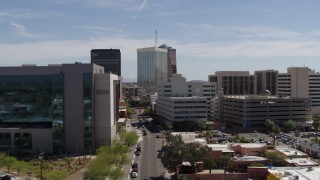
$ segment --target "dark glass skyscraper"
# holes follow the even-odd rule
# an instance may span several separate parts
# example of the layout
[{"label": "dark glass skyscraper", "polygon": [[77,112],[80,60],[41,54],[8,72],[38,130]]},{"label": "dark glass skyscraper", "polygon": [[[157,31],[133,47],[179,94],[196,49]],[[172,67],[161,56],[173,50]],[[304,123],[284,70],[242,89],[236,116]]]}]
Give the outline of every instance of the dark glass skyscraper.
[{"label": "dark glass skyscraper", "polygon": [[119,76],[121,76],[121,54],[120,49],[92,49],[91,52],[91,62],[104,67],[105,73],[110,73],[115,74]]}]

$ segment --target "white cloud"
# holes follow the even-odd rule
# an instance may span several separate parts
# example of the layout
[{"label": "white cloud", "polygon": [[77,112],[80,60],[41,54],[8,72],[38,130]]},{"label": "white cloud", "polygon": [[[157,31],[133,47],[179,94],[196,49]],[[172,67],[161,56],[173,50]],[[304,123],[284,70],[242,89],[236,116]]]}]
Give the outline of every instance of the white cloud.
[{"label": "white cloud", "polygon": [[12,27],[14,31],[14,32],[23,37],[28,38],[40,38],[40,36],[34,33],[29,32],[27,28],[24,26],[20,24],[13,22],[10,23],[10,24]]},{"label": "white cloud", "polygon": [[238,57],[249,58],[261,58],[284,57],[320,57],[320,51],[318,50],[320,47],[320,41],[239,41],[235,42],[224,42],[202,43],[197,43],[181,44],[176,46],[180,53],[184,53],[184,56],[189,56],[201,58],[233,57],[238,58]]},{"label": "white cloud", "polygon": [[[121,49],[123,61],[136,61],[136,48],[149,47],[153,45],[153,39],[143,39],[139,40],[113,37],[114,38],[102,38],[82,40],[50,41],[39,41],[31,43],[11,44],[0,44],[1,64],[4,65],[9,63],[12,65],[16,64],[17,65],[27,63],[34,63],[47,61],[55,59],[56,63],[64,63],[65,60],[75,61],[75,58],[82,57],[90,58],[89,57],[90,50],[96,48],[110,48]],[[320,57],[320,42],[316,41],[257,41],[223,42],[201,43],[185,43],[177,41],[170,44],[177,49],[177,57],[181,56],[191,58],[196,58],[200,60],[204,58],[235,57],[252,58],[293,57]],[[23,30],[25,27],[18,24],[12,24],[17,28]],[[165,42],[173,42],[168,40],[162,40]],[[18,48],[19,53],[16,52]]]},{"label": "white cloud", "polygon": [[15,10],[5,11],[0,12],[0,17],[5,18],[13,19],[14,18],[28,19],[35,18],[55,17],[60,16],[64,16],[64,14],[56,12],[48,11],[35,11],[28,9],[13,9]]},{"label": "white cloud", "polygon": [[[143,47],[149,44],[152,44],[152,42],[148,40],[138,40],[118,38],[100,38],[98,39],[77,40],[55,41],[39,41],[31,43],[11,44],[0,44],[0,50],[1,58],[0,65],[10,65],[33,64],[40,64],[45,65],[44,63],[48,62],[52,64],[58,63],[59,64],[63,63],[79,61],[77,58],[87,58],[85,62],[90,62],[90,50],[97,48],[108,48],[121,49],[122,55],[122,59],[124,62],[129,61],[136,61],[136,47]],[[20,53],[16,53],[18,48],[19,52]]]},{"label": "white cloud", "polygon": [[140,11],[144,8],[148,1],[149,0],[143,0],[143,1],[140,5],[138,9]]}]

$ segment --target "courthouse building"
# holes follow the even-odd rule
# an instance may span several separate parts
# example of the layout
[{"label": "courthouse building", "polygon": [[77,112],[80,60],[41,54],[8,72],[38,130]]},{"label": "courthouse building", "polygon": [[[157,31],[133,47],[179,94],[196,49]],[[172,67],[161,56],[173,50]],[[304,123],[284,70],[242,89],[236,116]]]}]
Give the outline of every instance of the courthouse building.
[{"label": "courthouse building", "polygon": [[117,110],[115,108],[121,82],[121,78],[114,74],[104,74],[104,68],[95,64],[86,64],[76,63],[74,64],[51,65],[45,66],[25,65],[18,67],[0,67],[0,149],[8,151],[22,150],[29,151],[37,151],[41,150],[46,152],[61,153],[90,153],[94,148],[104,145],[111,145],[111,141],[116,132]]}]

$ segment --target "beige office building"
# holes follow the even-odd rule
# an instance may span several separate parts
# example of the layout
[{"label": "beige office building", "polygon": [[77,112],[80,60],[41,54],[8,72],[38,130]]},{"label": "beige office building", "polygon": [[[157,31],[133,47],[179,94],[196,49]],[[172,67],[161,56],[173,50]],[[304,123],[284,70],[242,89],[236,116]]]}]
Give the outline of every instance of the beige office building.
[{"label": "beige office building", "polygon": [[213,75],[209,75],[208,77],[208,81],[217,83],[217,90],[221,90],[223,89],[224,94],[227,95],[249,95],[254,94],[256,93],[255,86],[255,76],[249,74],[249,71],[218,71]]},{"label": "beige office building", "polygon": [[281,96],[287,96],[295,98],[310,98],[311,102],[312,115],[313,114],[319,114],[320,112],[320,73],[311,70],[307,67],[291,67],[287,68],[287,73],[279,73],[278,78],[278,95]]},{"label": "beige office building", "polygon": [[264,123],[266,119],[270,119],[281,126],[290,119],[298,123],[302,123],[310,119],[310,113],[309,98],[303,98],[281,97],[267,95],[263,96],[252,95],[250,96],[223,96],[223,103],[220,105],[223,106],[221,113],[222,121],[226,123],[226,125],[233,127],[250,128],[264,128]]}]

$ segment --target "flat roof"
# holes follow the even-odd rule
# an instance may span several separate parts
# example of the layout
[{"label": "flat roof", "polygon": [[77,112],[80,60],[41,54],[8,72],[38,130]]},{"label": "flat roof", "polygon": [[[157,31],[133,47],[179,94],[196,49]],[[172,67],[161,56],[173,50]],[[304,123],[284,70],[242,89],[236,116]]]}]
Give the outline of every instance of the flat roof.
[{"label": "flat roof", "polygon": [[266,144],[264,143],[233,143],[235,144],[231,144],[231,146],[240,146],[244,148],[260,148],[266,146]]},{"label": "flat roof", "polygon": [[308,158],[289,158],[291,159],[286,159],[287,162],[295,164],[299,166],[315,166],[319,165],[319,164],[315,162]]},{"label": "flat roof", "polygon": [[118,118],[120,119],[116,122],[120,122],[121,123],[126,121],[126,118]]},{"label": "flat roof", "polygon": [[240,157],[235,160],[238,161],[264,161],[268,159],[262,157],[256,156],[242,156],[244,157]]},{"label": "flat roof", "polygon": [[276,150],[282,153],[287,156],[306,156],[308,155],[296,149],[292,148],[280,147],[276,147]]},{"label": "flat roof", "polygon": [[268,171],[273,174],[281,174],[284,176],[280,179],[283,180],[290,180],[294,178],[295,177],[299,177],[295,179],[304,180],[314,180],[319,179],[320,169],[320,167],[316,166],[317,167],[273,167],[270,169]]},{"label": "flat roof", "polygon": [[215,150],[221,150],[223,152],[232,152],[230,153],[235,152],[231,149],[230,149],[228,144],[208,144],[206,145],[214,151]]}]

